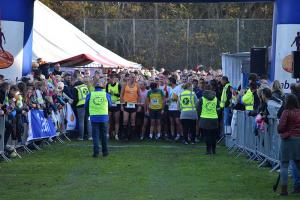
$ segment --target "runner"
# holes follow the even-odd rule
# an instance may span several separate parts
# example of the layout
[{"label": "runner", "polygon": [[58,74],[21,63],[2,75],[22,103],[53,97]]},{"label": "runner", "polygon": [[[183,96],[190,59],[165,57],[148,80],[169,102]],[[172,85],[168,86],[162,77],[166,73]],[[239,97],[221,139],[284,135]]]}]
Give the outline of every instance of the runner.
[{"label": "runner", "polygon": [[137,83],[136,82],[135,76],[132,72],[129,76],[129,79],[127,83],[122,87],[121,96],[121,102],[125,104],[120,108],[123,112],[123,131],[122,137],[125,139],[129,140],[131,137],[132,133],[128,131],[128,121],[130,116],[130,119],[131,131],[135,132],[135,122],[136,118],[137,104],[139,100],[140,94],[140,89]]},{"label": "runner", "polygon": [[[112,132],[108,132],[112,134],[110,135],[116,139],[114,140],[119,140],[119,128],[120,112],[121,108],[120,101],[121,85],[118,82],[119,79],[117,75],[116,74],[112,74],[110,78],[110,82],[106,85],[106,92],[110,94],[111,96],[112,104],[110,108],[109,109],[109,114],[110,122],[114,122],[114,131]],[[111,127],[110,125],[109,128]]]},{"label": "runner", "polygon": [[[163,138],[166,138],[169,134],[169,119],[168,108],[168,104],[165,102],[164,103],[164,107],[163,109],[164,111],[162,115],[162,120],[161,125],[162,123],[162,128]],[[167,81],[166,77],[162,74],[160,74],[158,78],[159,89],[163,92],[165,98],[164,102],[165,100],[166,101],[169,95],[168,92],[169,87]]]},{"label": "runner", "polygon": [[145,110],[146,110],[145,106],[146,106],[147,93],[148,93],[147,87],[147,83],[144,81],[143,80],[140,84],[140,97],[139,104],[140,104],[138,108],[137,117],[137,123],[140,122],[138,123],[142,126],[140,136],[140,140],[143,140],[145,136],[145,135],[149,120],[149,115],[146,115]]},{"label": "runner", "polygon": [[155,127],[157,132],[155,139],[157,140],[160,139],[161,135],[161,120],[162,115],[164,112],[164,95],[162,91],[163,90],[158,89],[158,87],[157,83],[153,82],[150,85],[150,90],[147,95],[146,106],[146,111],[147,115],[149,112],[149,117],[151,121],[150,131],[149,138],[152,139],[153,137]]},{"label": "runner", "polygon": [[[169,80],[171,85],[169,88],[169,95],[168,102],[170,126],[171,131],[170,138],[171,139],[175,139],[173,140],[178,141],[180,138],[182,131],[182,129],[180,119],[180,112],[178,106],[178,97],[183,91],[181,88],[176,85],[176,79],[172,77]],[[177,133],[177,134],[174,133],[178,132]]]}]

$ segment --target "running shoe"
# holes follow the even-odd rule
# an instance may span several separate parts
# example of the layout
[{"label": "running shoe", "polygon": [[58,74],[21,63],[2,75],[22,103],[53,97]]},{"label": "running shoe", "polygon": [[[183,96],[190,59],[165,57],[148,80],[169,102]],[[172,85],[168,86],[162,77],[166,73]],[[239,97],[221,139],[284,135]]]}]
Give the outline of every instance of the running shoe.
[{"label": "running shoe", "polygon": [[144,135],[142,134],[141,133],[140,140],[142,141],[144,139]]},{"label": "running shoe", "polygon": [[153,134],[149,134],[149,138],[152,139],[153,139]]},{"label": "running shoe", "polygon": [[159,140],[161,136],[160,133],[158,133],[155,138],[157,139],[155,140]]},{"label": "running shoe", "polygon": [[174,140],[177,141],[180,139],[180,135],[178,133]]},{"label": "running shoe", "polygon": [[118,141],[119,139],[118,134],[115,135],[115,140]]}]

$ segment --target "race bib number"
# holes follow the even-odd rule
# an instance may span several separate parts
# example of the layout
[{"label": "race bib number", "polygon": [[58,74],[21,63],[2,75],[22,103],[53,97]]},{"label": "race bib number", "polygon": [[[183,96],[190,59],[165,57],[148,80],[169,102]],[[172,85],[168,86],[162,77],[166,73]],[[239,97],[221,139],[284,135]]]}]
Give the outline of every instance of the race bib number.
[{"label": "race bib number", "polygon": [[134,109],[135,108],[135,104],[133,103],[127,103],[126,109],[127,108],[133,108]]},{"label": "race bib number", "polygon": [[159,103],[158,99],[151,99],[151,104],[154,105],[158,105]]},{"label": "race bib number", "polygon": [[169,110],[178,110],[178,107],[177,102],[172,102],[169,106]]}]

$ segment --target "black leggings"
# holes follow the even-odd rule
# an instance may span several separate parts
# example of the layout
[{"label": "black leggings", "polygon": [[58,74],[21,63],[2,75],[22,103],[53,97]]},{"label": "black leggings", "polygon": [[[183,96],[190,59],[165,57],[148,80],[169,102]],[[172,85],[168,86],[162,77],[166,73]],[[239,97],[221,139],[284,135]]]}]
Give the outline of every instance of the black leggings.
[{"label": "black leggings", "polygon": [[196,120],[188,119],[181,119],[181,120],[183,131],[184,140],[187,142],[188,140],[188,136],[190,132],[191,137],[191,141],[194,142],[195,142],[196,130]]},{"label": "black leggings", "polygon": [[218,129],[202,129],[202,133],[203,132],[206,144],[206,147],[207,153],[211,153],[215,154],[216,150],[216,142],[218,133]]}]

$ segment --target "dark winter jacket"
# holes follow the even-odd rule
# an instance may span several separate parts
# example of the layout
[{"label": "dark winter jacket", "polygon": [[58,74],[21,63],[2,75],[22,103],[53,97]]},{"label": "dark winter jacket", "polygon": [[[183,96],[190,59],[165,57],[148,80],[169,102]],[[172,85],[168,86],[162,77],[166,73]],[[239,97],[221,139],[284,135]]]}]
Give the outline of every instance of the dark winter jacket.
[{"label": "dark winter jacket", "polygon": [[280,121],[278,127],[278,132],[282,138],[287,138],[291,136],[300,137],[300,109],[295,109],[293,110],[284,110],[280,119]]}]

